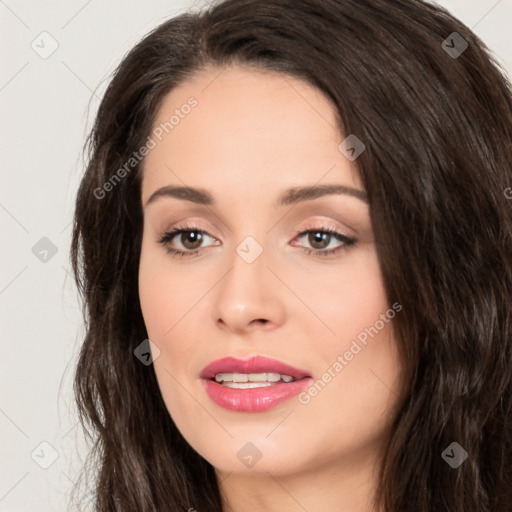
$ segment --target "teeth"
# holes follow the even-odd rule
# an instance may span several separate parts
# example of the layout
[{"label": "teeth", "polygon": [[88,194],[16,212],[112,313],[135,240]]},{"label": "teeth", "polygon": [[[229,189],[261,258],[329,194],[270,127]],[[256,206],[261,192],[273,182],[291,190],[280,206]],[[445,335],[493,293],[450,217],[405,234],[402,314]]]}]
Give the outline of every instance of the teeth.
[{"label": "teeth", "polygon": [[220,373],[215,376],[215,380],[218,382],[222,382],[222,381],[226,382],[229,381],[233,381],[233,374],[224,373]]},{"label": "teeth", "polygon": [[293,381],[295,379],[290,376],[272,372],[266,373],[254,373],[250,374],[232,373],[220,373],[215,376],[216,382],[221,383],[229,387],[238,387],[242,389],[252,387],[260,387],[251,385],[243,386],[234,386],[227,384],[230,383],[242,384],[247,383],[260,383],[265,385],[277,382],[281,380],[286,383]]},{"label": "teeth", "polygon": [[269,382],[246,382],[238,383],[232,382],[228,382],[223,384],[225,386],[230,388],[239,389],[257,388],[270,386],[273,385]]}]

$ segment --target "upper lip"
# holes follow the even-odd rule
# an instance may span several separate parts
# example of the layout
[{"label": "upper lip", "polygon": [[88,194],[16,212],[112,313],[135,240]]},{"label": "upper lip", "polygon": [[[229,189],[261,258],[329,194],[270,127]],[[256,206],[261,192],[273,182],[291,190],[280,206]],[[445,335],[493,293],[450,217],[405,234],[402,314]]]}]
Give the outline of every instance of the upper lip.
[{"label": "upper lip", "polygon": [[312,376],[308,372],[291,366],[278,360],[262,356],[249,357],[251,358],[242,359],[231,357],[227,357],[216,360],[207,365],[200,373],[200,377],[204,379],[211,379],[220,373],[242,373],[246,374],[257,373],[268,373],[272,372],[290,376],[296,379]]}]

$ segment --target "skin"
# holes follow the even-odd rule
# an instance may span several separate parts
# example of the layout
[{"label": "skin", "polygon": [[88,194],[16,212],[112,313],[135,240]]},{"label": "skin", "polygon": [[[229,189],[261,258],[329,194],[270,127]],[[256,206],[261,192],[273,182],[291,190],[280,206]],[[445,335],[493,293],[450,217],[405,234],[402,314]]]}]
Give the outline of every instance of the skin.
[{"label": "skin", "polygon": [[[376,486],[376,470],[395,410],[400,368],[390,321],[338,372],[331,369],[360,333],[374,324],[389,308],[376,251],[368,203],[348,194],[333,194],[287,206],[274,206],[277,197],[290,187],[336,183],[363,191],[355,165],[337,149],[344,137],[336,127],[335,112],[327,98],[311,86],[295,78],[234,66],[223,69],[206,69],[167,94],[153,126],[163,123],[193,95],[198,104],[146,155],[142,183],[144,222],[139,278],[140,301],[149,337],[160,352],[153,365],[166,407],[183,436],[195,450],[215,467],[227,511],[367,511]],[[208,398],[199,374],[209,362],[227,356],[243,357],[264,355],[309,371],[317,380],[330,368],[334,377],[305,405],[295,397],[263,413],[243,413],[223,409]],[[171,197],[161,197],[146,205],[148,198],[161,186],[184,185],[208,190],[217,204],[206,206]],[[179,234],[166,246],[189,252],[199,248],[199,253],[190,257],[175,257],[157,240],[179,223],[207,232],[201,244]],[[355,245],[345,246],[333,237],[319,242],[298,233],[324,226],[356,239]],[[249,235],[264,249],[260,256],[250,265],[236,253],[236,247]],[[261,451],[261,459],[251,468],[244,466],[236,453],[250,441]],[[318,252],[343,247],[336,255],[318,256]]]}]

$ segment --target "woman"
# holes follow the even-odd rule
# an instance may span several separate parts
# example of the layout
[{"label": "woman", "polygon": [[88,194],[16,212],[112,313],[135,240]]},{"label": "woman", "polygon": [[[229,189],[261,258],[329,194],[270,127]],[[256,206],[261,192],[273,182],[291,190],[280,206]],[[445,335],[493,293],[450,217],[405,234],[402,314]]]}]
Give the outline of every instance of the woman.
[{"label": "woman", "polygon": [[343,511],[511,511],[512,483],[508,471],[512,463],[512,205],[507,195],[512,182],[512,97],[510,85],[482,42],[470,30],[439,7],[421,1],[347,0],[226,0],[196,14],[186,14],[167,21],[142,40],[123,60],[104,95],[89,142],[90,160],[78,194],[72,248],[74,271],[86,305],[87,330],[74,383],[82,419],[98,437],[89,462],[97,462],[96,511],[148,511],[330,510]]}]

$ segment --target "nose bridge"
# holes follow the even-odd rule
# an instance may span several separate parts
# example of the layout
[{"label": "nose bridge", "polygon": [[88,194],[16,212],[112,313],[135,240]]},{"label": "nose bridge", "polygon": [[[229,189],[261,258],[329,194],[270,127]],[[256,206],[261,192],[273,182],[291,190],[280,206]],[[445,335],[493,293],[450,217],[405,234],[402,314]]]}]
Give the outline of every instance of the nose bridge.
[{"label": "nose bridge", "polygon": [[268,249],[265,250],[263,244],[259,242],[252,235],[248,235],[236,246],[230,260],[230,271],[223,286],[223,290],[233,302],[240,301],[246,310],[249,305],[255,306],[266,293],[265,289],[268,276],[264,275],[269,272],[265,265],[268,263]]},{"label": "nose bridge", "polygon": [[257,237],[262,241],[258,241],[253,235],[248,235],[239,243],[235,250],[236,253],[247,265],[251,265],[259,260],[267,259],[261,257],[264,251],[264,245],[267,241],[265,240],[261,240],[262,234]]},{"label": "nose bridge", "polygon": [[[235,248],[229,259],[229,270],[218,286],[213,308],[214,320],[236,330],[242,330],[248,327],[254,320],[263,321],[267,324],[270,323],[279,322],[283,309],[283,304],[278,296],[279,292],[275,282],[275,277],[267,268],[271,251],[252,235],[247,235]],[[257,236],[262,239],[262,234]]]}]

